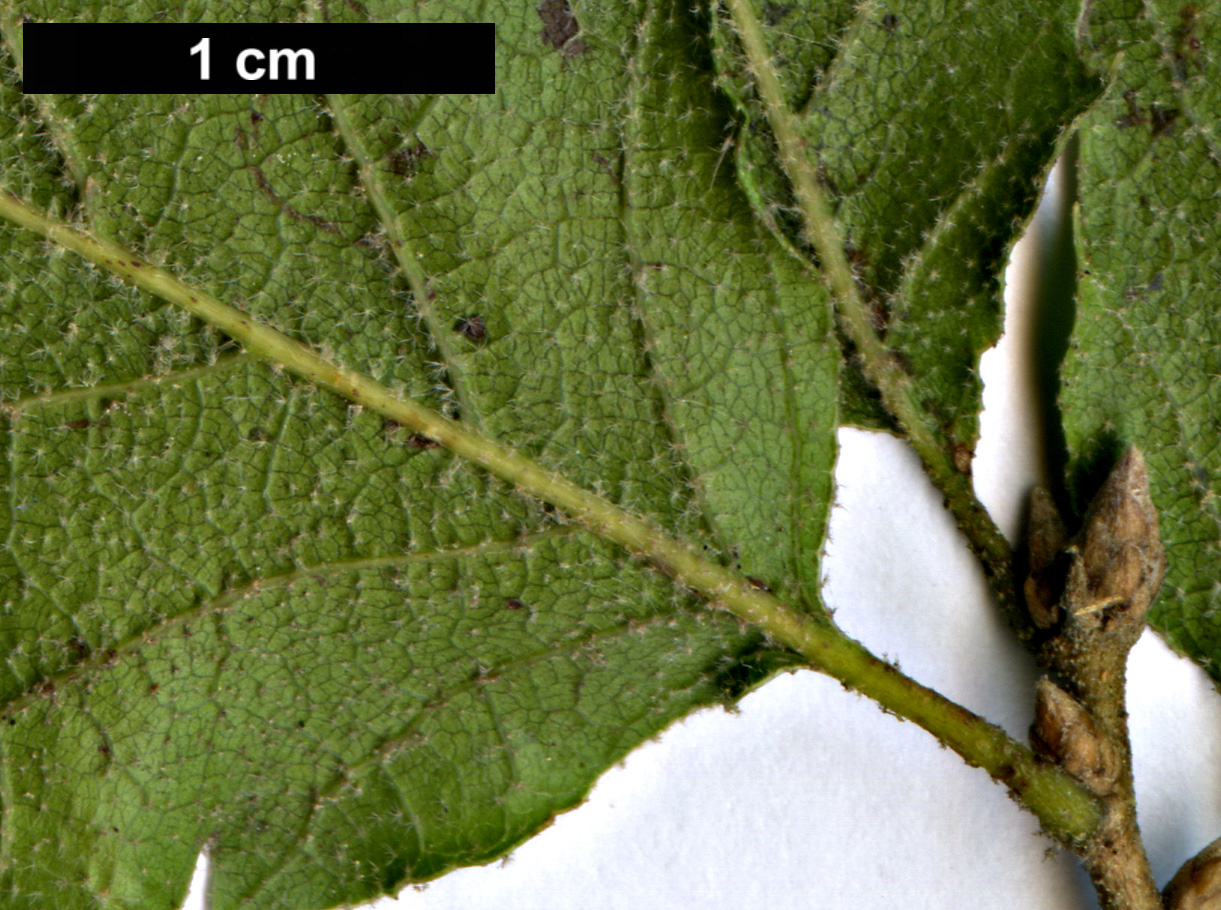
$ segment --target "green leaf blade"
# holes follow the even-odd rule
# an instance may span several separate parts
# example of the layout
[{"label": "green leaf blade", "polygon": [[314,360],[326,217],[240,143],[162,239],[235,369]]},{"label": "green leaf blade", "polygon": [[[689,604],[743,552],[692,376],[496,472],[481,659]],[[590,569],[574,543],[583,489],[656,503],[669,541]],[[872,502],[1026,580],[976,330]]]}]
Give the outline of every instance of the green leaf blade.
[{"label": "green leaf blade", "polygon": [[1076,464],[1076,491],[1085,496],[1121,445],[1138,444],[1145,453],[1169,563],[1168,575],[1149,620],[1176,649],[1193,657],[1217,680],[1221,680],[1221,628],[1215,618],[1221,518],[1215,504],[1221,465],[1217,457],[1217,341],[1214,316],[1220,239],[1214,188],[1220,178],[1214,111],[1197,117],[1218,76],[1215,58],[1206,52],[1191,56],[1191,40],[1218,33],[1215,11],[1182,20],[1179,7],[1129,8],[1122,4],[1105,4],[1092,11],[1085,39],[1097,66],[1115,68],[1111,86],[1082,124],[1079,206],[1075,221],[1079,276],[1078,309],[1072,343],[1064,364],[1062,402],[1067,439]]},{"label": "green leaf blade", "polygon": [[[860,8],[850,23],[836,23],[841,46],[805,100],[799,124],[820,178],[837,204],[836,215],[864,298],[887,345],[902,358],[924,405],[942,429],[947,446],[974,449],[981,390],[977,369],[979,355],[998,340],[1001,327],[999,276],[1021,225],[1032,215],[1037,192],[1054,159],[1065,124],[1099,91],[1077,56],[1069,10],[1054,0],[978,5],[953,10],[916,0]],[[764,141],[747,128],[742,136],[752,186],[766,186],[764,221],[781,226],[795,242],[799,233],[781,182]],[[888,430],[892,425],[851,359],[843,383],[842,420]],[[782,47],[823,14],[795,4],[779,22],[761,16],[770,49]],[[800,97],[799,79],[783,53],[775,55],[790,98]],[[725,52],[718,63],[731,84],[742,64]],[[741,107],[750,124],[760,121],[757,103],[747,98]]]},{"label": "green leaf blade", "polygon": [[[236,352],[227,338],[7,227],[6,283],[34,286],[28,332],[6,341],[4,477],[11,507],[2,513],[7,678],[0,681],[5,716],[1,888],[16,906],[168,908],[182,897],[199,848],[211,850],[215,907],[322,907],[358,900],[501,855],[583,797],[600,772],[691,709],[731,700],[792,661],[756,633],[711,612],[667,578],[395,425]],[[709,242],[715,223],[684,236],[675,263],[712,269],[691,306],[749,316],[732,335],[701,340],[708,362],[738,357],[722,389],[685,388],[693,410],[668,409],[659,385],[682,379],[681,288],[639,289],[626,188],[641,177],[621,172],[633,91],[625,56],[637,19],[617,4],[582,9],[583,51],[571,55],[543,43],[535,9],[504,10],[505,60],[532,66],[484,111],[404,98],[349,102],[384,187],[436,296],[414,301],[379,241],[380,224],[323,108],[308,98],[48,98],[25,116],[51,123],[66,164],[44,150],[45,192],[96,228],[333,356],[456,415],[794,593],[816,610],[818,561],[829,503],[837,362],[822,289],[757,231],[727,175],[706,207],[692,197],[717,164],[699,142],[721,128],[714,115],[694,138],[672,134],[650,161],[656,175],[694,149],[700,165],[684,192],[691,212],[729,224],[713,255],[689,248]],[[747,407],[763,409],[751,460],[725,467],[716,440],[738,441]],[[22,162],[31,128],[13,123],[3,160]],[[696,501],[691,489],[719,472],[726,494]],[[71,333],[54,331],[84,300],[96,303]],[[473,340],[454,326],[476,313],[489,333]],[[779,529],[762,496],[789,497]],[[750,285],[745,306],[731,295],[736,281]],[[4,182],[19,190],[25,173],[15,166]],[[644,231],[657,246],[664,219]]]},{"label": "green leaf blade", "polygon": [[819,610],[819,563],[826,527],[824,503],[832,496],[839,355],[833,342],[828,294],[816,274],[755,225],[717,146],[727,113],[707,109],[712,74],[693,70],[683,51],[701,39],[694,14],[659,9],[646,19],[638,67],[643,74],[634,92],[635,111],[628,121],[627,219],[648,349],[707,514],[748,575],[776,587],[813,610]]}]

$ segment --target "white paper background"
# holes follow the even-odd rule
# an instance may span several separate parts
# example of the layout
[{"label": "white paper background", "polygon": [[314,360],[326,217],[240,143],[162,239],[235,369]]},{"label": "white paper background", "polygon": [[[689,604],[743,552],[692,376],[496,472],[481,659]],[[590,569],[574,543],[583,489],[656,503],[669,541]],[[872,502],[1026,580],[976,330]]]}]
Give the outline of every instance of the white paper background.
[{"label": "white paper background", "polygon": [[[498,864],[465,870],[374,905],[380,910],[565,910],[681,910],[946,908],[1080,910],[1096,906],[1090,885],[1071,857],[1057,851],[1003,790],[911,723],[900,722],[825,676],[802,672],[780,677],[742,701],[738,714],[706,710],[669,729],[603,777],[587,802]],[[837,472],[839,486],[825,565],[825,597],[843,628],[876,652],[898,660],[905,672],[989,718],[1023,740],[1030,720],[1034,667],[995,613],[978,569],[908,448],[890,436],[844,429]],[[1140,820],[1159,885],[1221,830],[1221,702],[1202,673],[1147,632],[1132,653],[1128,680]],[[1046,205],[1010,268],[1006,337],[981,365],[987,386],[982,436],[974,468],[978,493],[1007,534],[1016,532],[1026,491],[1039,475],[1039,445],[1022,370],[1028,280],[1055,207]],[[202,864],[187,907],[202,907]]]}]

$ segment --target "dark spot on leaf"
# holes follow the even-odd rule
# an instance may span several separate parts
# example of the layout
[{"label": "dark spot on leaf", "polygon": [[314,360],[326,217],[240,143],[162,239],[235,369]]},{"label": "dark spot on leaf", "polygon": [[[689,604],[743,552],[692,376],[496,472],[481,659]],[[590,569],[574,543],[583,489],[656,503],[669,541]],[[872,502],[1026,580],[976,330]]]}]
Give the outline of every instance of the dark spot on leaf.
[{"label": "dark spot on leaf", "polygon": [[569,60],[584,52],[589,48],[583,40],[578,38],[565,44],[562,50],[562,54],[565,60]]},{"label": "dark spot on leaf", "polygon": [[1123,129],[1145,122],[1145,115],[1140,109],[1136,101],[1136,93],[1135,89],[1128,89],[1122,94],[1127,107],[1128,113],[1116,119],[1115,124],[1118,128]]},{"label": "dark spot on leaf", "polygon": [[300,213],[292,206],[286,202],[281,205],[282,210],[292,219],[298,221],[305,221],[310,223],[331,234],[338,235],[342,232],[337,225],[317,215],[308,215]]},{"label": "dark spot on leaf", "polygon": [[256,126],[267,118],[257,110],[252,110],[250,114],[250,121],[252,126]]},{"label": "dark spot on leaf", "polygon": [[504,599],[504,606],[510,610],[520,610],[524,608],[525,604],[519,599],[514,597],[510,597]]},{"label": "dark spot on leaf", "polygon": [[1202,70],[1203,66],[1200,55],[1203,44],[1198,34],[1198,21],[1201,11],[1193,4],[1186,4],[1180,8],[1180,23],[1173,31],[1175,46],[1173,57],[1173,66],[1174,76],[1177,81],[1182,81],[1187,78],[1189,69]]},{"label": "dark spot on leaf", "polygon": [[615,175],[610,161],[598,152],[595,151],[590,153],[592,160],[606,171],[608,175],[614,179]]},{"label": "dark spot on leaf", "polygon": [[76,635],[72,635],[67,641],[67,646],[73,653],[73,657],[77,660],[84,659],[89,653],[90,649],[83,639]]},{"label": "dark spot on leaf", "polygon": [[267,440],[267,433],[259,427],[253,427],[247,435],[248,440],[252,442],[262,442]]},{"label": "dark spot on leaf", "polygon": [[1171,135],[1174,122],[1179,118],[1181,111],[1175,108],[1164,108],[1154,103],[1150,108],[1150,123],[1152,135],[1156,137]]},{"label": "dark spot on leaf", "polygon": [[104,743],[98,746],[98,752],[104,756],[109,757],[111,753],[111,748],[106,744]]},{"label": "dark spot on leaf", "polygon": [[409,448],[417,451],[439,447],[439,443],[422,434],[414,433],[407,438],[406,444]]},{"label": "dark spot on leaf", "polygon": [[86,429],[92,425],[92,420],[85,418],[70,420],[64,424],[65,428],[72,430],[81,430]]},{"label": "dark spot on leaf", "polygon": [[970,474],[973,452],[969,445],[962,443],[954,443],[951,448],[952,460],[955,468],[959,473],[966,474]]},{"label": "dark spot on leaf", "polygon": [[893,13],[887,13],[881,20],[881,27],[887,32],[892,32],[898,27],[899,19],[897,15]]},{"label": "dark spot on leaf", "polygon": [[306,721],[304,720],[298,720],[297,725],[298,729],[303,729],[306,725]]},{"label": "dark spot on leaf", "polygon": [[405,147],[394,153],[387,156],[387,164],[393,174],[409,179],[415,176],[424,160],[437,156],[427,148],[423,142],[418,141],[413,145]]},{"label": "dark spot on leaf", "polygon": [[783,4],[772,2],[764,2],[762,10],[763,18],[766,24],[770,26],[777,26],[794,9],[794,4]]},{"label": "dark spot on leaf", "polygon": [[543,23],[543,28],[540,33],[540,37],[543,42],[558,50],[563,48],[566,43],[579,33],[579,25],[567,0],[542,0],[536,10]]},{"label": "dark spot on leaf", "polygon": [[279,206],[281,210],[293,220],[308,222],[331,234],[338,235],[342,233],[338,226],[317,215],[307,215],[298,211],[290,204],[280,198],[261,169],[256,165],[250,165],[249,168],[252,172],[257,186],[271,199]]},{"label": "dark spot on leaf", "polygon": [[752,587],[756,589],[762,590],[768,593],[773,593],[772,588],[764,581],[756,577],[748,576],[747,580]]},{"label": "dark spot on leaf", "polygon": [[253,173],[256,184],[259,188],[262,191],[278,204],[280,201],[278,196],[270,184],[266,176],[258,166],[254,165],[249,165],[250,169]]},{"label": "dark spot on leaf", "polygon": [[871,298],[869,294],[865,294],[867,308],[869,312],[871,322],[875,330],[881,338],[885,338],[889,326],[890,314],[888,305],[883,301],[875,298]]},{"label": "dark spot on leaf", "polygon": [[482,317],[477,314],[471,314],[456,321],[452,329],[473,342],[480,342],[486,339],[487,335],[486,326]]}]

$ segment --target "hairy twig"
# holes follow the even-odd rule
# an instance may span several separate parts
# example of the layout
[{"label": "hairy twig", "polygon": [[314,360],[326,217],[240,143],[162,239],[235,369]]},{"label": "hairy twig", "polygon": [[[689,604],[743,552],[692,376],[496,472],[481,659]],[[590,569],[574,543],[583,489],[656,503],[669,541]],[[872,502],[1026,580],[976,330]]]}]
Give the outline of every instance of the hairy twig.
[{"label": "hairy twig", "polygon": [[[1036,523],[1044,533],[1029,546],[1033,572],[1026,584],[1028,611],[1017,606],[1011,549],[974,494],[969,477],[955,467],[952,455],[915,396],[913,383],[875,331],[805,145],[797,133],[759,23],[748,0],[727,0],[779,148],[779,157],[801,208],[806,239],[813,246],[848,336],[857,349],[866,376],[877,386],[885,406],[898,422],[965,533],[1015,631],[1065,683],[1067,691],[1048,679],[1039,686],[1034,742],[1046,757],[1100,796],[1107,811],[1100,827],[1074,848],[1091,874],[1104,910],[1160,910],[1161,905],[1137,829],[1124,698],[1124,672],[1128,651],[1143,627],[1145,614],[1164,574],[1164,559],[1141,455],[1133,449],[1123,457],[1096,500],[1080,538],[1062,554],[1063,528],[1047,513],[1050,497],[1036,497]],[[1071,563],[1062,595],[1053,585],[1067,558]]]}]

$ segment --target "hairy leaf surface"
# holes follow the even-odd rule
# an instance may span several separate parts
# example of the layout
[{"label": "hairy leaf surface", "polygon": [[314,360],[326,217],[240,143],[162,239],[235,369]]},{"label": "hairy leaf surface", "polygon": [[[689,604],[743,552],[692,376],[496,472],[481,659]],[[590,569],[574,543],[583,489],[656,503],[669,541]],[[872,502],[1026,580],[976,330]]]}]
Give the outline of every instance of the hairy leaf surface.
[{"label": "hairy leaf surface", "polygon": [[[8,330],[0,359],[6,491],[0,593],[5,653],[0,887],[11,907],[172,907],[182,897],[199,848],[213,854],[213,906],[309,908],[358,901],[504,852],[582,798],[600,772],[681,714],[734,696],[788,662],[735,622],[714,615],[658,573],[400,428],[236,351],[225,338],[17,230],[0,230]],[[395,385],[692,540],[816,611],[819,558],[830,494],[838,356],[823,288],[761,229],[708,139],[724,127],[696,22],[681,5],[584,4],[576,37],[546,29],[557,5],[369,5],[374,20],[467,18],[498,23],[498,95],[482,98],[350,96],[326,106],[301,96],[25,96],[8,80],[1,145],[6,189],[127,245],[349,365]],[[428,282],[412,295],[375,213],[380,200]],[[208,18],[277,18],[278,8],[226,10],[210,4]],[[356,165],[354,141],[373,163],[365,180]],[[20,13],[41,19],[57,11],[29,4]],[[167,7],[160,16],[191,20],[192,11]]]},{"label": "hairy leaf surface", "polygon": [[[1087,72],[1072,43],[1073,5],[1054,0],[958,5],[902,0],[883,4],[756,2],[790,105],[802,114],[798,124],[825,188],[837,204],[836,215],[864,297],[887,344],[903,358],[927,408],[943,430],[947,444],[974,448],[980,404],[979,355],[999,338],[1001,323],[999,275],[1052,161],[1063,125],[1097,95],[1098,83]],[[744,123],[735,138],[741,180],[765,220],[798,244],[800,232],[785,182],[774,162],[764,110],[755,97],[728,20],[718,17],[720,82],[739,103]],[[843,421],[868,426],[891,426],[856,368],[845,372]]]},{"label": "hairy leaf surface", "polygon": [[1122,446],[1136,444],[1144,450],[1169,561],[1169,573],[1150,619],[1175,647],[1196,659],[1221,682],[1221,622],[1217,614],[1221,560],[1221,522],[1216,501],[1221,485],[1221,437],[1217,421],[1221,399],[1221,332],[1215,315],[1221,303],[1221,210],[1216,189],[1221,183],[1221,13],[1206,4],[1109,2],[1094,4],[1082,22],[1082,45],[1100,71],[1115,70],[1106,94],[1081,125],[1080,202],[1075,225],[1078,246],[1079,298],[1072,344],[1064,365],[1063,407],[1068,440],[1077,464],[1078,485],[1085,496]]}]

